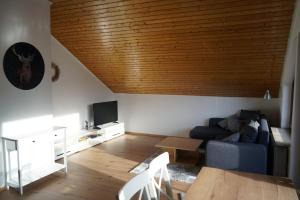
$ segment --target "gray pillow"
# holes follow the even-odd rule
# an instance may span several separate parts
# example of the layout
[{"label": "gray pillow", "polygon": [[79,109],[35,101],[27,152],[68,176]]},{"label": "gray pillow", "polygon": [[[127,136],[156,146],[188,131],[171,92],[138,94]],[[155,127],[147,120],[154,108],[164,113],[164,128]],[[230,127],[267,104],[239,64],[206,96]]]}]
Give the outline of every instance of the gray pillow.
[{"label": "gray pillow", "polygon": [[240,124],[241,124],[240,120],[233,118],[228,118],[227,121],[227,129],[234,133],[239,131],[240,129]]},{"label": "gray pillow", "polygon": [[239,141],[240,137],[240,133],[236,132],[238,133],[235,133],[223,139],[222,140],[222,141],[227,142],[231,142],[235,143]]},{"label": "gray pillow", "polygon": [[219,122],[218,123],[219,126],[224,129],[227,130],[228,126],[228,124],[227,119],[223,119],[225,120],[222,120]]},{"label": "gray pillow", "polygon": [[230,117],[228,118],[227,118],[219,122],[218,125],[222,128],[226,130],[228,130],[232,132],[238,132],[240,129],[240,120],[239,120],[235,118]]}]

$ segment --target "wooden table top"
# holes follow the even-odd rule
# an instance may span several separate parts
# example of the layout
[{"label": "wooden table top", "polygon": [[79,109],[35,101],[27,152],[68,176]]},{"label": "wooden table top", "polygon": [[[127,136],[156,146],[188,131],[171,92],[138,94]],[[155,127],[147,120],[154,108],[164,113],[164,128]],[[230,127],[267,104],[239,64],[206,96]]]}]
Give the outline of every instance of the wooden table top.
[{"label": "wooden table top", "polygon": [[257,174],[244,173],[242,172],[229,171],[207,167],[203,167],[199,173],[197,178],[187,192],[185,200],[298,200],[297,194],[295,190],[291,181],[287,178],[275,177]]},{"label": "wooden table top", "polygon": [[154,146],[157,146],[155,147],[169,148],[173,148],[181,150],[192,151],[196,151],[200,145],[201,145],[203,141],[201,140],[188,138],[178,137],[168,137],[164,139]]}]

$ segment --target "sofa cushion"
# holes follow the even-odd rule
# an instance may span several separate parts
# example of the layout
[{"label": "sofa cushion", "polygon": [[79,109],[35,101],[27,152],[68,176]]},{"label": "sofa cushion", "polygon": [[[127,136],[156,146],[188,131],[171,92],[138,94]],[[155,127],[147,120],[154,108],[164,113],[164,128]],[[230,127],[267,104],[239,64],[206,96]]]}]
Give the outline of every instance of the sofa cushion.
[{"label": "sofa cushion", "polygon": [[231,134],[231,135],[226,137],[221,140],[225,142],[230,142],[235,143],[239,141],[240,137],[240,133],[238,131],[237,133]]},{"label": "sofa cushion", "polygon": [[213,139],[220,138],[220,139],[225,137],[231,134],[232,134],[232,132],[225,130],[219,127],[209,127],[201,126],[197,126],[191,130],[190,133],[190,137],[196,139],[208,140]]},{"label": "sofa cushion", "polygon": [[243,120],[251,120],[258,121],[260,118],[260,111],[255,111],[245,110],[241,110],[240,115],[240,119]]},{"label": "sofa cushion", "polygon": [[265,145],[266,147],[269,143],[269,139],[270,135],[269,126],[267,120],[264,118],[263,117],[260,121],[260,125],[258,129],[258,143],[261,144]]},{"label": "sofa cushion", "polygon": [[257,141],[258,131],[259,123],[256,121],[251,120],[248,124],[242,127],[240,132],[241,136],[241,142],[251,143],[255,143]]},{"label": "sofa cushion", "polygon": [[227,122],[228,124],[228,130],[230,130],[232,132],[237,132],[241,129],[240,128],[241,123],[239,119],[233,118],[228,118]]},{"label": "sofa cushion", "polygon": [[224,129],[228,129],[228,120],[226,119],[221,120],[219,123],[218,121],[218,126],[219,126]]},{"label": "sofa cushion", "polygon": [[227,118],[219,122],[218,125],[222,128],[228,130],[232,132],[238,132],[240,130],[240,126],[241,124],[240,120],[232,117],[228,117],[230,118]]},{"label": "sofa cushion", "polygon": [[223,118],[210,118],[209,121],[209,127],[218,127],[218,123],[223,120],[225,119]]}]

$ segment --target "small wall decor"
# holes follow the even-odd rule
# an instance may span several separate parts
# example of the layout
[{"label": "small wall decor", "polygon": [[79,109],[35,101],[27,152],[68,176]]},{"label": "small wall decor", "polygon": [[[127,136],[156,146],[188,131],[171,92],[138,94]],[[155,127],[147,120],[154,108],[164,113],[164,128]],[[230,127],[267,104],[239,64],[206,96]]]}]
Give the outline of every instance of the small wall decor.
[{"label": "small wall decor", "polygon": [[42,57],[39,51],[32,45],[28,43],[22,42],[13,44],[5,53],[3,64],[5,74],[10,83],[16,87],[23,90],[29,90],[35,88],[42,80],[44,75],[45,69],[44,62]]},{"label": "small wall decor", "polygon": [[52,77],[52,82],[54,82],[58,80],[60,75],[60,70],[58,66],[57,64],[56,66],[56,64],[52,62],[51,65],[51,66],[54,71],[54,73]]}]

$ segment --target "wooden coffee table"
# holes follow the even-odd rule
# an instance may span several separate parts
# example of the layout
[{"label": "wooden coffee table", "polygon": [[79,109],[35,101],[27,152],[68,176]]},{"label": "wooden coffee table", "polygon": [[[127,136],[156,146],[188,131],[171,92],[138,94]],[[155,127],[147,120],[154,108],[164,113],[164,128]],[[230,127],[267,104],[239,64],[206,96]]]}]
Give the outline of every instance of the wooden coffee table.
[{"label": "wooden coffee table", "polygon": [[201,145],[203,141],[201,140],[188,138],[178,137],[168,137],[164,139],[154,146],[161,148],[164,152],[165,151],[169,152],[171,159],[171,161],[176,162],[178,158],[178,151],[187,151],[192,153],[195,155],[199,156],[198,149],[200,145]]}]

